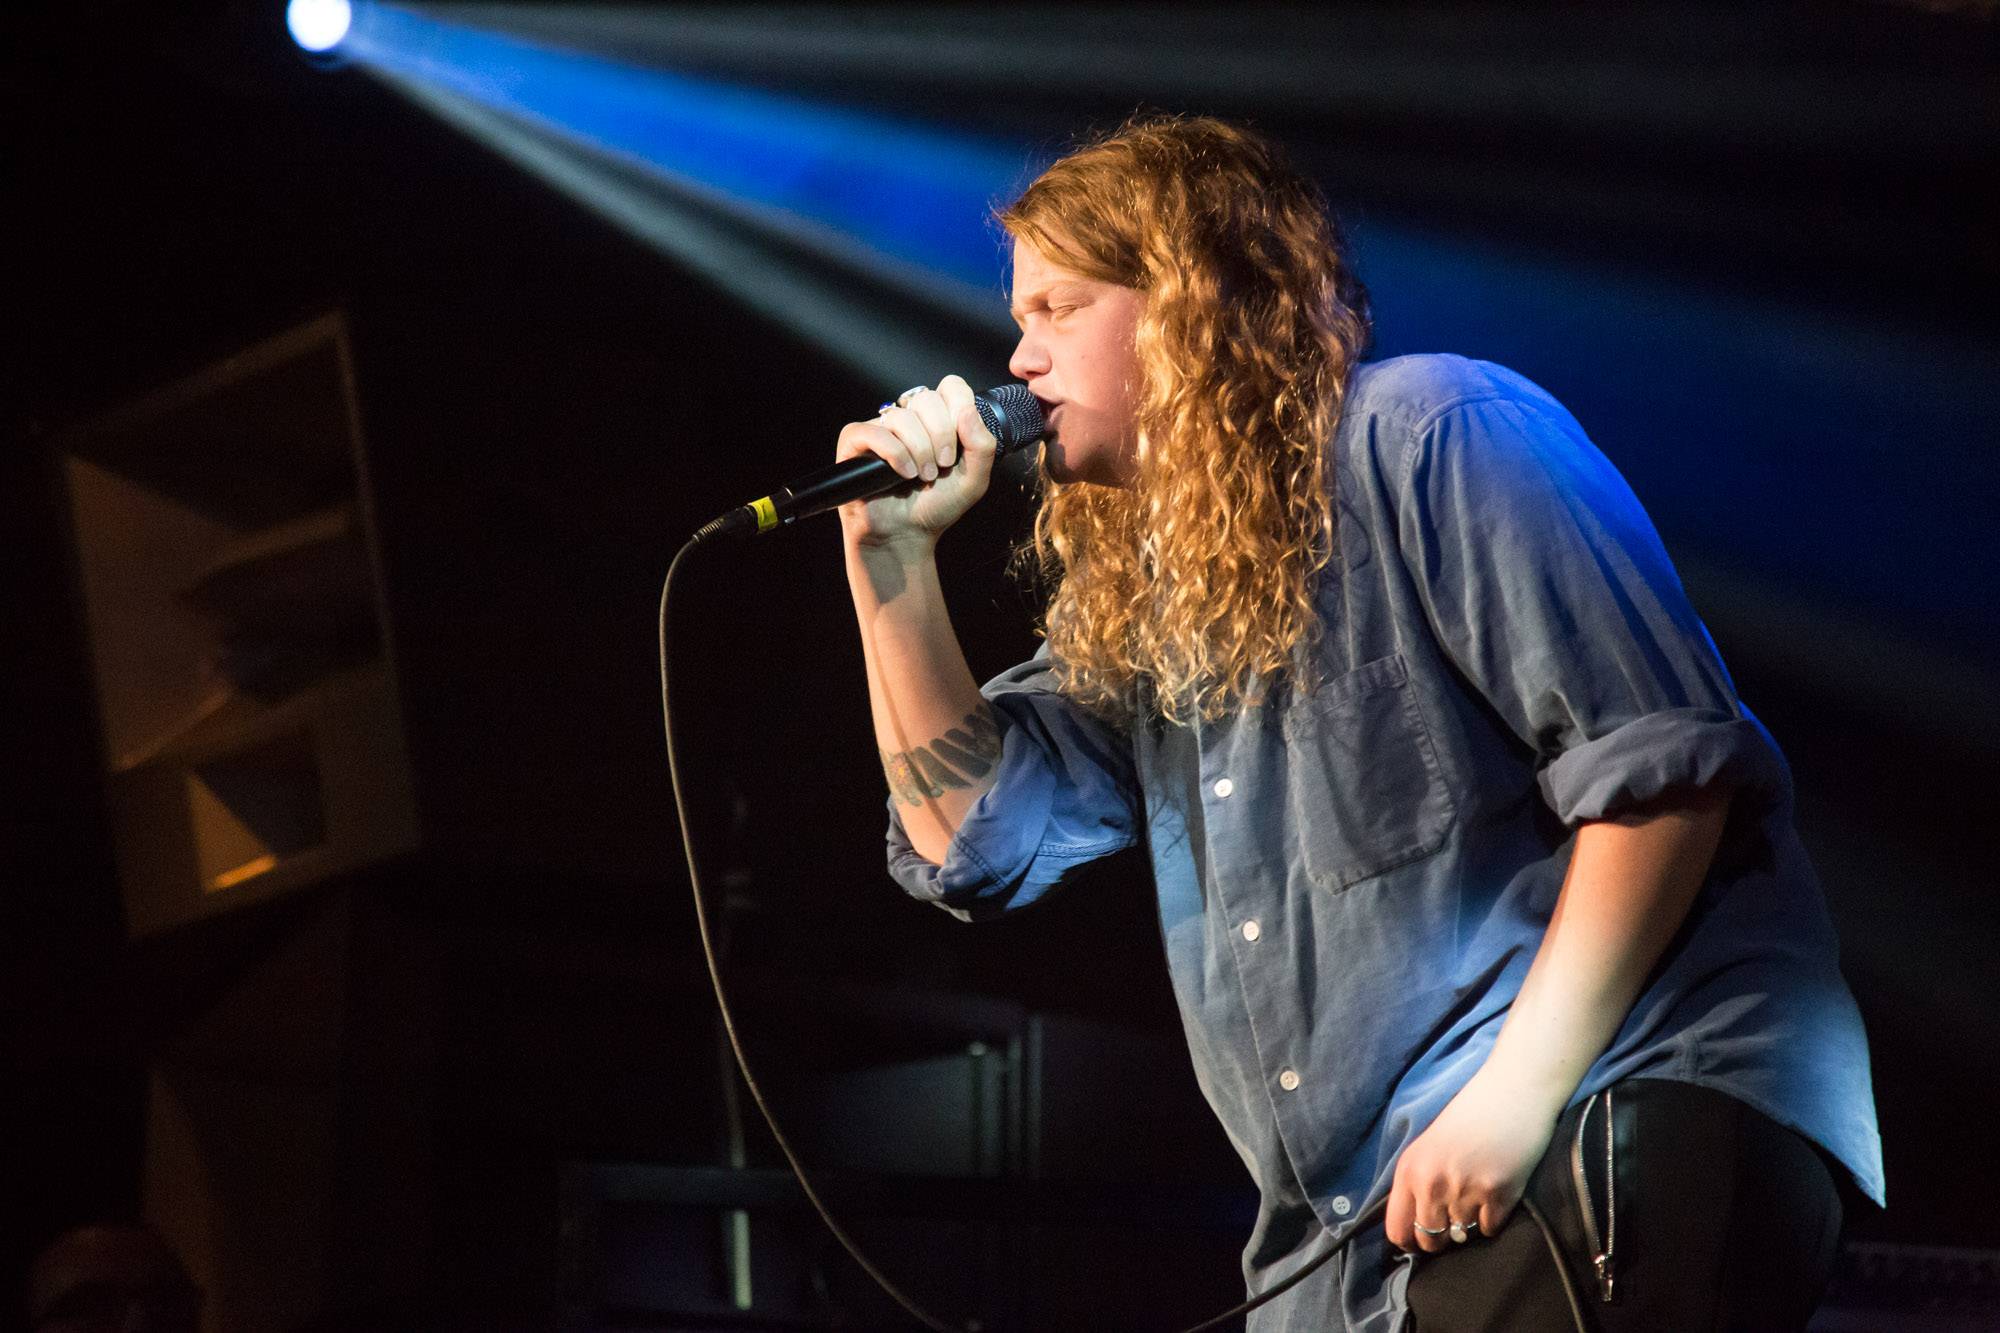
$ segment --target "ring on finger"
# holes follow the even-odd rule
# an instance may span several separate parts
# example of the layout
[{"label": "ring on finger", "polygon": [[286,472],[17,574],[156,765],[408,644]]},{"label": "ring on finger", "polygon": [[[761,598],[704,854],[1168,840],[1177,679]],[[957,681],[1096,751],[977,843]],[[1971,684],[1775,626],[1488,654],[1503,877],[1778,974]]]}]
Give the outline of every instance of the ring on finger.
[{"label": "ring on finger", "polygon": [[1419,1223],[1413,1223],[1416,1230],[1427,1236],[1435,1237],[1445,1235],[1452,1228],[1448,1227],[1431,1228],[1426,1227]]},{"label": "ring on finger", "polygon": [[1478,1230],[1479,1223],[1475,1220],[1460,1222],[1455,1220],[1450,1222],[1447,1229],[1453,1243],[1462,1244],[1468,1240],[1471,1233]]},{"label": "ring on finger", "polygon": [[885,414],[893,408],[906,407],[910,399],[920,392],[926,391],[926,386],[915,386],[904,391],[891,401],[885,401],[878,405],[878,415]]}]

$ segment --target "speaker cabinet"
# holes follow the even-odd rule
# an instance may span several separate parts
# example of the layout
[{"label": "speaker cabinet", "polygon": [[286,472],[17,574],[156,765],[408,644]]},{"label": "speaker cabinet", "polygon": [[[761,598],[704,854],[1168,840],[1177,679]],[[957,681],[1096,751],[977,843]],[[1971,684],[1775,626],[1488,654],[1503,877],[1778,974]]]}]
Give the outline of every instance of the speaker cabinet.
[{"label": "speaker cabinet", "polygon": [[57,442],[98,707],[119,878],[129,933],[142,937],[410,851],[419,838],[414,789],[404,742],[346,324],[332,313],[278,335],[65,433]]}]

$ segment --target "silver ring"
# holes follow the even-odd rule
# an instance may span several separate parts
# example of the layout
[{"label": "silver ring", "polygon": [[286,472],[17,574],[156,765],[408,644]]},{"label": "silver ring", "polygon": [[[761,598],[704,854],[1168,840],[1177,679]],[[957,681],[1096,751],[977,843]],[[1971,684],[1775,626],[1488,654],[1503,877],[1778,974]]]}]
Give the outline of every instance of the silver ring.
[{"label": "silver ring", "polygon": [[1450,1227],[1442,1227],[1434,1229],[1426,1227],[1421,1224],[1413,1223],[1416,1230],[1426,1235],[1434,1237],[1444,1235],[1450,1230]]},{"label": "silver ring", "polygon": [[1478,1229],[1478,1222],[1474,1220],[1466,1222],[1452,1221],[1449,1225],[1448,1229],[1452,1242],[1460,1244],[1465,1243],[1469,1238],[1470,1233]]},{"label": "silver ring", "polygon": [[917,394],[926,390],[927,386],[920,385],[905,390],[892,401],[886,401],[878,405],[878,415],[884,414],[893,408],[906,407],[910,399]]}]

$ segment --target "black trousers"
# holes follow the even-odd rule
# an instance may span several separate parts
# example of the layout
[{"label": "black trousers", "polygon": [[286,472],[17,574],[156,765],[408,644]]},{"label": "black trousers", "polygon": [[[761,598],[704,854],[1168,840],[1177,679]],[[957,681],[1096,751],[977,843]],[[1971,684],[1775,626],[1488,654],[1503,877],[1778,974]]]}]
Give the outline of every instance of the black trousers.
[{"label": "black trousers", "polygon": [[[1567,1333],[1578,1326],[1555,1257],[1534,1212],[1546,1221],[1588,1333],[1697,1333],[1706,1329],[1767,1333],[1804,1329],[1826,1287],[1838,1249],[1844,1208],[1828,1160],[1806,1139],[1729,1096],[1695,1085],[1659,1079],[1629,1079],[1609,1089],[1611,1140],[1606,1142],[1607,1098],[1602,1094],[1565,1112],[1525,1194],[1536,1207],[1517,1206],[1495,1238],[1471,1240],[1437,1255],[1419,1255],[1406,1291],[1418,1333]],[[1579,1122],[1584,1180],[1579,1191],[1576,1173]],[[1602,1276],[1595,1261],[1608,1246],[1611,1253]]]}]

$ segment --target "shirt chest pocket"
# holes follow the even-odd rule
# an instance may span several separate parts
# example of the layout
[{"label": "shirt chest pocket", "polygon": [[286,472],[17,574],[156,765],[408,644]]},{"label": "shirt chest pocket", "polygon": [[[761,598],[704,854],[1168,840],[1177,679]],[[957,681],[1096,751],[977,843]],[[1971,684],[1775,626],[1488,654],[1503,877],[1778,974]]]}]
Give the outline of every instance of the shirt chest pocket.
[{"label": "shirt chest pocket", "polygon": [[1401,653],[1365,664],[1327,682],[1283,713],[1284,787],[1297,855],[1310,879],[1334,892],[1439,851],[1455,817],[1455,807]]}]

